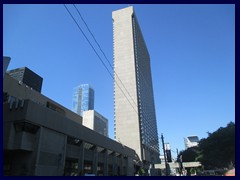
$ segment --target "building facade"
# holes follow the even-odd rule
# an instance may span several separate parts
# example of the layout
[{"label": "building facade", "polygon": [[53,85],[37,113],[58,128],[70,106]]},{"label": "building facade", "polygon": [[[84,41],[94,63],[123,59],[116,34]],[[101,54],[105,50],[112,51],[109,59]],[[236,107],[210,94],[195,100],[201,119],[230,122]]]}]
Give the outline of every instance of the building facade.
[{"label": "building facade", "polygon": [[83,111],[83,117],[82,115],[83,121],[83,125],[103,135],[108,137],[108,120],[100,114],[94,110],[89,110],[87,111]]},{"label": "building facade", "polygon": [[152,82],[150,62],[150,57],[135,13],[132,6],[112,12],[113,24],[114,57],[114,110],[115,140],[134,149],[140,158],[146,166],[160,162],[159,155],[159,147],[157,127]]},{"label": "building facade", "polygon": [[37,74],[28,68],[26,67],[21,67],[23,68],[19,68],[11,70],[7,72],[10,76],[18,81],[23,83],[30,87],[39,92],[41,92],[43,80],[44,79]]},{"label": "building facade", "polygon": [[118,175],[123,175],[134,176],[138,160],[135,155],[134,150],[115,141],[92,130],[82,125],[82,117],[64,107],[36,91],[31,89],[25,85],[12,78],[6,73],[3,82],[3,91],[4,95],[3,104],[3,174],[6,176],[66,176],[91,175],[103,175],[107,176]]},{"label": "building facade", "polygon": [[82,116],[83,111],[92,110],[94,109],[94,91],[92,87],[88,84],[83,84],[78,86],[73,89],[72,107],[72,109],[73,111],[78,114]]},{"label": "building facade", "polygon": [[198,136],[189,136],[185,138],[184,139],[185,149],[187,149],[193,147],[198,146],[199,140]]}]

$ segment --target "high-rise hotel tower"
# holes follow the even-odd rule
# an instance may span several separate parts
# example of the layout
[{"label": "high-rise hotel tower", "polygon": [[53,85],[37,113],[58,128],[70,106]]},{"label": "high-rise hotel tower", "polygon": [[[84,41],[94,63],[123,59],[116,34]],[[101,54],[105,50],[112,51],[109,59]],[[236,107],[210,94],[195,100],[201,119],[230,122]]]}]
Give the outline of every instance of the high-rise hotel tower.
[{"label": "high-rise hotel tower", "polygon": [[159,163],[159,147],[157,127],[155,111],[150,62],[150,57],[134,11],[132,6],[112,12],[113,24],[114,57],[114,110],[115,140],[135,150],[139,157],[145,165]]}]

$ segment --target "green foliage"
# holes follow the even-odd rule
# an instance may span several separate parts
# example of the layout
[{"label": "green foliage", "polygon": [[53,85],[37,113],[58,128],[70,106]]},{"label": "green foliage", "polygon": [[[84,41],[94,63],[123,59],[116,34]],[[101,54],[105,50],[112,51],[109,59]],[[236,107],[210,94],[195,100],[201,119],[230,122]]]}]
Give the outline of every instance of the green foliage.
[{"label": "green foliage", "polygon": [[185,150],[180,152],[179,155],[180,157],[182,154],[182,162],[192,162],[196,161],[196,157],[198,156],[198,147],[192,147],[190,148],[189,148]]},{"label": "green foliage", "polygon": [[231,163],[235,164],[235,124],[231,121],[225,128],[221,127],[216,131],[212,133],[208,133],[208,137],[200,140],[198,147],[193,147],[186,150],[180,152],[179,157],[182,156],[182,162],[185,162],[200,161],[201,163],[204,167],[204,169],[209,169],[228,168],[228,167]]},{"label": "green foliage", "polygon": [[208,133],[208,137],[206,139],[202,139],[200,140],[198,148],[201,156],[199,156],[199,161],[204,165],[205,169],[210,169],[223,168],[228,167],[231,162],[235,164],[235,124],[231,121],[225,128],[221,127],[216,131],[212,133]]},{"label": "green foliage", "polygon": [[193,174],[196,172],[196,168],[190,168],[190,173]]}]

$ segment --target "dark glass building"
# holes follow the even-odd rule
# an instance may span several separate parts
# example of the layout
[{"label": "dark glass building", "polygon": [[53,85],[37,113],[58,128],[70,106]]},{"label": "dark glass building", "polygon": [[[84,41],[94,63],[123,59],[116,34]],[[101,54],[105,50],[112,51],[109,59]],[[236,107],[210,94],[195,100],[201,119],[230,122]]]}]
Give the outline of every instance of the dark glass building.
[{"label": "dark glass building", "polygon": [[39,92],[41,92],[42,86],[43,78],[41,77],[37,74],[28,68],[26,67],[21,67],[23,68],[19,68],[11,70],[7,72],[11,77],[21,82],[35,90]]}]

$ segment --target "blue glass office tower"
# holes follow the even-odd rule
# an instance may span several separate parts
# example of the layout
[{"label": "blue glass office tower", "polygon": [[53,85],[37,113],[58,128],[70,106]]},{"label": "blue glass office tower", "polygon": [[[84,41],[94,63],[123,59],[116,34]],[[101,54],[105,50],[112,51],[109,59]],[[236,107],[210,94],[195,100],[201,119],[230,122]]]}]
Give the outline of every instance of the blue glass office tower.
[{"label": "blue glass office tower", "polygon": [[88,84],[83,84],[78,86],[73,89],[72,108],[73,111],[78,114],[82,116],[83,111],[92,110],[94,109],[94,91],[92,87]]}]

